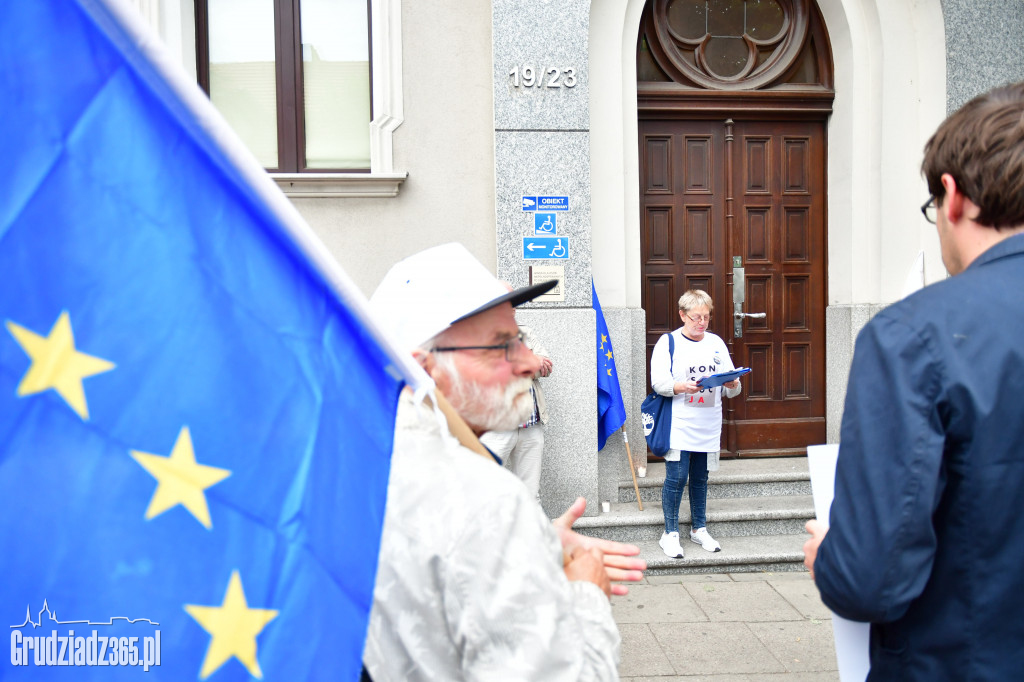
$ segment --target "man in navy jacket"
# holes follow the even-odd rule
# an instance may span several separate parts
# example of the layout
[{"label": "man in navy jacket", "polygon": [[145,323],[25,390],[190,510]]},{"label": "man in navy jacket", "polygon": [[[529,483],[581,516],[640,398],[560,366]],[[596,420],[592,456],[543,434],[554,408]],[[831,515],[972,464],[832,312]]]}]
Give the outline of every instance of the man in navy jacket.
[{"label": "man in navy jacket", "polygon": [[932,196],[922,209],[938,230],[943,261],[951,276],[881,311],[858,336],[842,423],[840,452],[829,530],[816,521],[809,521],[805,557],[825,604],[845,618],[871,623],[869,680],[1010,680],[1024,675],[1024,82],[978,96],[947,119],[926,145],[922,170]]}]

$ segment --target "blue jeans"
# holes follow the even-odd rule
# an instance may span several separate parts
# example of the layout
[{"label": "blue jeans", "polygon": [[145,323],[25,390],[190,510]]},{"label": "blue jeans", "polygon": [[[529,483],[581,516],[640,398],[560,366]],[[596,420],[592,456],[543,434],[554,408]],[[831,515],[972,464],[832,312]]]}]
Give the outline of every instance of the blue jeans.
[{"label": "blue jeans", "polygon": [[691,515],[691,527],[695,530],[706,526],[706,505],[708,476],[707,463],[707,453],[699,452],[680,451],[680,461],[665,461],[666,472],[662,495],[662,503],[666,533],[679,532],[679,509],[689,473],[689,499]]}]

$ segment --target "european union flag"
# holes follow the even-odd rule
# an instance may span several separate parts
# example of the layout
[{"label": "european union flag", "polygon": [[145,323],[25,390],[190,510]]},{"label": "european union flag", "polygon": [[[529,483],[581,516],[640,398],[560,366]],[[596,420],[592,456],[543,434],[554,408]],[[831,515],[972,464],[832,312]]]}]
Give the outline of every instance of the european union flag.
[{"label": "european union flag", "polygon": [[608,438],[625,424],[626,412],[615,367],[614,356],[606,322],[592,280],[592,301],[596,316],[598,423],[598,450],[603,449]]},{"label": "european union flag", "polygon": [[97,0],[27,0],[0,3],[0,154],[5,166],[0,186],[0,490],[5,516],[0,533],[1,614],[11,633],[0,676],[21,679],[134,677],[148,668],[146,679],[357,679],[374,583],[382,520],[402,362],[368,322],[361,298],[256,163],[206,132],[224,124],[192,85],[167,71],[143,37]]}]

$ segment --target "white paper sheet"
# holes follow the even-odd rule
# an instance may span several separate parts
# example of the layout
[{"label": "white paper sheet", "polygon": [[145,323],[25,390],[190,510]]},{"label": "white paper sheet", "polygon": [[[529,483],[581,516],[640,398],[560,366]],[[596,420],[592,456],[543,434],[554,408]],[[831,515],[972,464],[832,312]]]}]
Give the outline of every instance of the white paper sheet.
[{"label": "white paper sheet", "polygon": [[905,298],[911,294],[923,288],[925,284],[924,276],[924,251],[921,249],[907,273],[903,289],[901,293],[901,298]]},{"label": "white paper sheet", "polygon": [[[838,669],[841,682],[864,682],[870,668],[869,655],[869,624],[851,621],[833,613],[833,629]],[[827,526],[829,522],[829,513],[834,494],[835,470],[840,446],[834,444],[808,446],[808,459],[815,512],[816,518]]]}]

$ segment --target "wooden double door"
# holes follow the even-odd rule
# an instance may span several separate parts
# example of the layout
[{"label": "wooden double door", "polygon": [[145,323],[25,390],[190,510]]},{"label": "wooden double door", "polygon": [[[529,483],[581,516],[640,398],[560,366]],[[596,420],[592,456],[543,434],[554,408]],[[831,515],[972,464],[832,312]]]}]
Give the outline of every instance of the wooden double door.
[{"label": "wooden double door", "polygon": [[[733,120],[724,117],[712,120],[639,120],[643,304],[647,317],[648,381],[651,350],[661,335],[680,326],[677,299],[687,288],[705,289],[712,297],[715,305],[709,329],[724,339],[737,366],[750,366],[741,397],[724,401],[723,456],[765,456],[804,454],[806,445],[825,442],[825,308],[826,302],[825,121]],[[765,313],[764,317],[735,317],[735,313]],[[734,305],[734,288],[742,294],[743,304]]]}]

